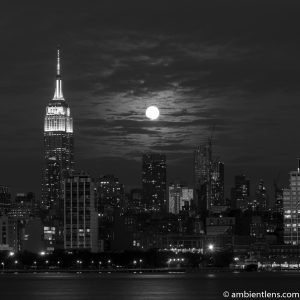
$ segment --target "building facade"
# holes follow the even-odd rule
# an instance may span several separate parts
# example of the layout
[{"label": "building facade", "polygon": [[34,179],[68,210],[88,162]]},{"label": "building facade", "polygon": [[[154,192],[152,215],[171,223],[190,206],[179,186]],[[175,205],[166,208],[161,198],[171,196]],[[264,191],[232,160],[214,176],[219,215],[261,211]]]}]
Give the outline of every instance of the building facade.
[{"label": "building facade", "polygon": [[67,250],[89,250],[92,252],[98,252],[98,215],[96,210],[95,195],[95,186],[90,176],[84,173],[75,173],[66,178],[63,185],[64,191],[64,248]]},{"label": "building facade", "polygon": [[209,202],[211,208],[214,206],[222,206],[226,205],[225,201],[224,188],[224,163],[223,163],[219,161],[215,161],[212,165],[211,186],[211,199],[210,204]]},{"label": "building facade", "polygon": [[199,146],[194,152],[194,193],[195,205],[198,211],[202,212],[206,211],[209,207],[208,203],[211,196],[211,190],[212,160],[212,156],[211,143]]},{"label": "building facade", "polygon": [[250,182],[246,177],[245,175],[238,175],[236,176],[235,177],[235,185],[231,190],[231,207],[234,208],[240,209],[243,211],[248,209],[250,204],[249,202],[250,190]]},{"label": "building facade", "polygon": [[97,192],[97,203],[98,211],[102,211],[102,207],[106,206],[119,207],[123,207],[124,205],[125,194],[124,189],[124,184],[120,183],[118,178],[113,175],[109,174],[111,175],[107,175],[103,176],[97,180],[96,184]]},{"label": "building facade", "polygon": [[166,210],[166,162],[166,156],[162,154],[153,153],[143,154],[142,163],[142,200],[148,210],[153,211],[161,212]]},{"label": "building facade", "polygon": [[5,215],[10,208],[11,206],[11,195],[10,188],[6,186],[0,185],[0,215]]},{"label": "building facade", "polygon": [[269,207],[269,200],[266,188],[263,180],[260,180],[255,193],[255,200],[254,198],[251,204],[252,208],[253,211],[267,211]]},{"label": "building facade", "polygon": [[298,161],[298,170],[290,172],[290,189],[283,189],[283,200],[284,222],[284,243],[292,245],[299,245],[300,241],[300,164]]},{"label": "building facade", "polygon": [[183,210],[188,210],[190,209],[193,202],[193,189],[183,186],[179,184],[170,184],[168,188],[168,212],[174,214],[178,214]]}]

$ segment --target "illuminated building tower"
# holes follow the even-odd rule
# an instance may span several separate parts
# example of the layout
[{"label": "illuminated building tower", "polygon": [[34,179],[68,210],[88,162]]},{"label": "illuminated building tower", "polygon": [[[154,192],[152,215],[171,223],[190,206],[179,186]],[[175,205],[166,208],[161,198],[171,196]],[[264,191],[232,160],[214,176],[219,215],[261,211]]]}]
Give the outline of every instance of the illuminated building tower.
[{"label": "illuminated building tower", "polygon": [[57,53],[57,63],[56,84],[54,96],[47,106],[44,124],[44,168],[42,194],[42,207],[47,210],[47,217],[50,222],[47,233],[49,236],[49,230],[52,236],[54,234],[59,234],[62,239],[62,232],[57,226],[61,225],[63,212],[62,187],[62,182],[65,176],[74,169],[73,144],[73,118],[72,120],[70,109],[63,95],[60,62],[60,51],[58,48]]},{"label": "illuminated building tower", "polygon": [[42,204],[46,208],[55,208],[59,206],[60,201],[62,194],[61,183],[63,178],[68,171],[72,171],[74,166],[73,147],[73,122],[68,104],[65,100],[62,91],[62,84],[60,66],[60,52],[58,48],[57,55],[57,65],[56,86],[54,96],[46,108],[46,112],[44,126],[44,151],[45,164],[44,171],[43,194]]},{"label": "illuminated building tower", "polygon": [[283,200],[284,222],[284,243],[294,245],[300,245],[300,159],[298,159],[298,167],[297,171],[290,172],[290,189],[283,189]]},{"label": "illuminated building tower", "polygon": [[98,235],[97,214],[95,204],[95,194],[94,183],[89,175],[82,172],[80,173],[74,173],[66,178],[63,185],[64,187],[64,248],[67,250],[89,250],[92,252],[98,252]]},{"label": "illuminated building tower", "polygon": [[148,210],[153,211],[162,212],[166,210],[166,156],[162,154],[153,153],[143,154],[142,163],[142,200]]},{"label": "illuminated building tower", "polygon": [[240,209],[243,211],[247,210],[249,206],[250,186],[250,180],[246,179],[245,175],[239,175],[235,176],[235,187],[231,189],[231,202],[232,200],[231,207],[234,208]]}]

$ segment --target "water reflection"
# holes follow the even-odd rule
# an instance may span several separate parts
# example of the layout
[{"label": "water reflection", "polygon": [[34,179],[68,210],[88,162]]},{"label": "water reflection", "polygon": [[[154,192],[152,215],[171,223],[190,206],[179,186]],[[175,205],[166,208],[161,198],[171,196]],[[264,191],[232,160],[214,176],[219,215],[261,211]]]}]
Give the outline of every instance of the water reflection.
[{"label": "water reflection", "polygon": [[223,290],[236,291],[247,289],[254,291],[267,290],[273,291],[276,286],[276,292],[282,288],[285,291],[297,291],[300,274],[268,273],[245,273],[235,274],[231,273],[191,274],[82,274],[22,274],[1,274],[0,281],[1,299],[17,300],[21,299],[40,300],[91,300],[95,299],[100,300],[167,300],[222,299],[222,294]]}]

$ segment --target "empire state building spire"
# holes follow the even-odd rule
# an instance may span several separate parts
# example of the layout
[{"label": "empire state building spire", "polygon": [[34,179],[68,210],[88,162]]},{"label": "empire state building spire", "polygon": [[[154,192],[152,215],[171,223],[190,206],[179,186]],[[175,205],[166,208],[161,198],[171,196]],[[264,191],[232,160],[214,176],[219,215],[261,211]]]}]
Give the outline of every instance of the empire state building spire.
[{"label": "empire state building spire", "polygon": [[56,80],[56,84],[55,93],[53,99],[54,100],[64,100],[63,94],[62,91],[62,84],[61,75],[60,58],[60,50],[58,47],[57,52],[57,67]]}]

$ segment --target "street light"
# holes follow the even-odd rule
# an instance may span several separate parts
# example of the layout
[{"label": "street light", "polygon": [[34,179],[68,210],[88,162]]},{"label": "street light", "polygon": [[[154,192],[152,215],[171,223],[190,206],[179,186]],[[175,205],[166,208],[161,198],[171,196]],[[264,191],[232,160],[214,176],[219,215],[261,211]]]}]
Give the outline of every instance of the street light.
[{"label": "street light", "polygon": [[82,261],[81,260],[77,260],[76,263],[77,263],[77,267],[80,268],[81,268]]},{"label": "street light", "polygon": [[212,252],[214,251],[214,245],[213,244],[209,244],[208,246],[208,250]]},{"label": "street light", "polygon": [[1,262],[2,268],[4,272],[4,266],[5,266],[4,262]]},{"label": "street light", "polygon": [[169,259],[167,262],[168,268],[170,268],[170,264],[172,260],[173,259]]},{"label": "street light", "polygon": [[133,262],[134,267],[135,265],[136,267],[137,262],[135,259]]},{"label": "street light", "polygon": [[12,251],[9,252],[9,257],[12,257],[16,254]]},{"label": "street light", "polygon": [[143,261],[142,259],[139,259],[140,267],[141,270],[141,265]]},{"label": "street light", "polygon": [[99,270],[100,272],[100,270],[102,263],[101,261],[98,262]]}]

